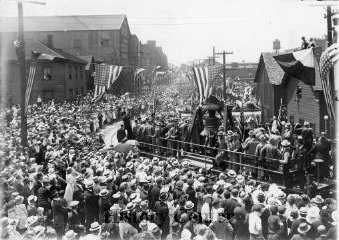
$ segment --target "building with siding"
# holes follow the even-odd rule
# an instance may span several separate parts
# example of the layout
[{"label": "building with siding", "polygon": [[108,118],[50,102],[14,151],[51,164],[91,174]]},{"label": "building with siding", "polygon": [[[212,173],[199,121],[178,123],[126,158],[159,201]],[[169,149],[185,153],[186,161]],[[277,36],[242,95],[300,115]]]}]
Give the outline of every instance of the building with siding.
[{"label": "building with siding", "polygon": [[[126,15],[120,15],[90,15],[68,16],[53,16],[25,17],[24,21],[25,39],[38,41],[48,46],[60,49],[77,56],[84,56],[93,55],[96,61],[109,63],[119,65],[129,65],[129,54],[131,35]],[[18,27],[17,18],[2,18],[0,29],[0,44],[6,46],[12,46],[14,41],[17,37]]]},{"label": "building with siding", "polygon": [[[322,90],[318,66],[315,67],[316,77],[316,82],[314,86],[307,85],[298,79],[290,76],[283,71],[273,57],[274,53],[262,53],[260,57],[259,64],[256,72],[254,81],[256,84],[255,92],[257,100],[261,102],[262,112],[262,119],[263,123],[271,121],[272,116],[278,116],[281,103],[281,101],[287,106],[287,119],[292,123],[302,123],[306,121],[310,122],[313,128],[317,134],[325,130],[324,116],[327,115],[326,104]],[[300,100],[297,96],[297,86],[301,87],[302,93]],[[318,61],[314,58],[315,63]]]},{"label": "building with siding", "polygon": [[[34,83],[31,94],[30,103],[34,103],[39,95],[45,101],[53,99],[57,102],[68,100],[74,100],[78,94],[82,94],[86,92],[86,77],[85,70],[87,62],[70,54],[55,48],[49,47],[42,43],[35,41],[26,41],[26,77],[27,79],[31,62],[30,57],[32,51],[34,51],[41,54],[37,61],[37,68],[35,74]],[[9,48],[8,53],[2,62],[2,67],[4,71],[1,76],[0,97],[11,105],[20,103],[20,97],[22,97],[20,90],[20,80],[19,67],[14,47]]]}]

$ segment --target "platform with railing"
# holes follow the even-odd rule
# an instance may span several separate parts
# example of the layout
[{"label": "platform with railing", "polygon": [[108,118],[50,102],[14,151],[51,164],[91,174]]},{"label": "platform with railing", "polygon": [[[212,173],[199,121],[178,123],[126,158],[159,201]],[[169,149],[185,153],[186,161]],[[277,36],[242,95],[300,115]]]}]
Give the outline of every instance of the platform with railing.
[{"label": "platform with railing", "polygon": [[[140,147],[140,153],[145,156],[152,157],[156,156],[157,158],[166,160],[169,157],[174,157],[181,162],[186,161],[191,168],[203,168],[215,174],[233,169],[238,173],[241,173],[245,171],[249,178],[252,178],[259,182],[275,183],[282,188],[290,192],[302,193],[302,191],[298,188],[300,175],[301,174],[296,167],[296,160],[291,158],[290,163],[291,167],[286,175],[282,169],[281,159],[263,158],[262,157],[229,150],[212,147],[205,145],[197,144],[169,138],[155,137],[148,136],[141,139],[139,139]],[[318,178],[317,181],[317,187],[319,191],[327,191],[334,187],[335,182],[332,180],[322,180]],[[222,151],[224,152],[223,156],[218,158],[219,162],[218,167],[214,163],[217,154]]]}]

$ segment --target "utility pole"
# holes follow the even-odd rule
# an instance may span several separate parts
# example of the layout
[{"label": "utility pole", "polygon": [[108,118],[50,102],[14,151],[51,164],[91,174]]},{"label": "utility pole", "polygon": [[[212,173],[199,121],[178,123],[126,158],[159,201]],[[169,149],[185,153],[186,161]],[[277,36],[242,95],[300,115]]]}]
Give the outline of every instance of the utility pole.
[{"label": "utility pole", "polygon": [[226,131],[227,115],[226,117],[227,113],[226,96],[226,55],[229,54],[233,54],[233,51],[225,51],[224,49],[224,51],[216,53],[216,55],[222,55],[223,57],[223,97],[225,105],[224,114],[224,124],[223,122],[224,127],[224,131]]},{"label": "utility pole", "polygon": [[24,35],[23,14],[23,9],[22,0],[19,0],[17,4],[18,4],[18,21],[19,23],[18,28],[19,32],[18,41],[18,48],[17,52],[19,65],[20,79],[20,90],[21,96],[20,101],[21,113],[20,111],[21,117],[21,143],[22,147],[27,147],[27,117],[26,113],[25,96],[26,90],[25,67],[25,48]]},{"label": "utility pole", "polygon": [[[208,65],[211,66],[212,66],[213,63],[213,67],[214,66],[213,61],[214,63],[214,57],[212,56],[211,58],[209,55],[209,58],[208,56],[206,60],[208,60]],[[211,65],[211,60],[213,60],[212,63],[212,64]]]},{"label": "utility pole", "polygon": [[234,54],[233,53],[232,51],[226,52],[228,51],[224,51],[216,53],[216,55],[222,55],[223,57],[223,98],[225,102],[226,100],[226,55]]},{"label": "utility pole", "polygon": [[213,66],[215,66],[215,47],[213,45]]}]

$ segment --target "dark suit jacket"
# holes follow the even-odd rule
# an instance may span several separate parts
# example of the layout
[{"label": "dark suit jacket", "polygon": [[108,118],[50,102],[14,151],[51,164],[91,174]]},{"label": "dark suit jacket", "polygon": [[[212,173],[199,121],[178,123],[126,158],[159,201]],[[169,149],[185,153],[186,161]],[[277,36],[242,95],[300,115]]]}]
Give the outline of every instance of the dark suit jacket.
[{"label": "dark suit jacket", "polygon": [[63,226],[65,226],[66,225],[68,220],[67,205],[65,199],[57,199],[59,200],[53,199],[51,204],[52,206],[53,217],[54,225]]},{"label": "dark suit jacket", "polygon": [[151,210],[155,211],[155,205],[156,201],[158,201],[160,194],[160,189],[155,183],[155,186],[154,184],[150,190],[149,189],[149,194],[148,198],[149,202],[149,206]]},{"label": "dark suit jacket", "polygon": [[37,194],[37,201],[38,207],[42,207],[46,209],[50,209],[51,207],[51,203],[50,205],[49,199],[52,199],[50,190],[49,190],[44,186],[42,186],[38,189]]},{"label": "dark suit jacket", "polygon": [[42,185],[43,184],[39,181],[35,181],[34,185],[33,186],[32,190],[35,196],[36,195],[37,195],[39,189]]}]

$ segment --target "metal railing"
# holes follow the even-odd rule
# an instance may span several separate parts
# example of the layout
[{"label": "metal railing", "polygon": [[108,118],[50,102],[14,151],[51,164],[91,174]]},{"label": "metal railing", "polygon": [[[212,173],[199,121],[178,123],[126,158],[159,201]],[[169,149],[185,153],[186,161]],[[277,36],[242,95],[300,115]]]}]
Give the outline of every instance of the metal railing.
[{"label": "metal railing", "polygon": [[[290,181],[298,177],[298,173],[294,168],[290,169],[288,175],[284,174],[282,170],[280,170],[282,164],[278,161],[282,159],[276,159],[258,156],[214,147],[168,138],[148,136],[144,136],[139,139],[140,147],[141,152],[147,155],[166,159],[166,157],[173,156],[180,160],[184,157],[188,159],[192,157],[197,161],[202,159],[206,169],[208,164],[212,164],[215,165],[216,157],[221,158],[221,163],[226,166],[227,169],[232,169],[237,172],[246,170],[265,178],[269,181],[286,186],[286,179],[290,178]],[[216,154],[224,152],[221,157]],[[202,153],[197,153],[194,151],[199,151]],[[290,162],[294,162],[293,158]]]}]

